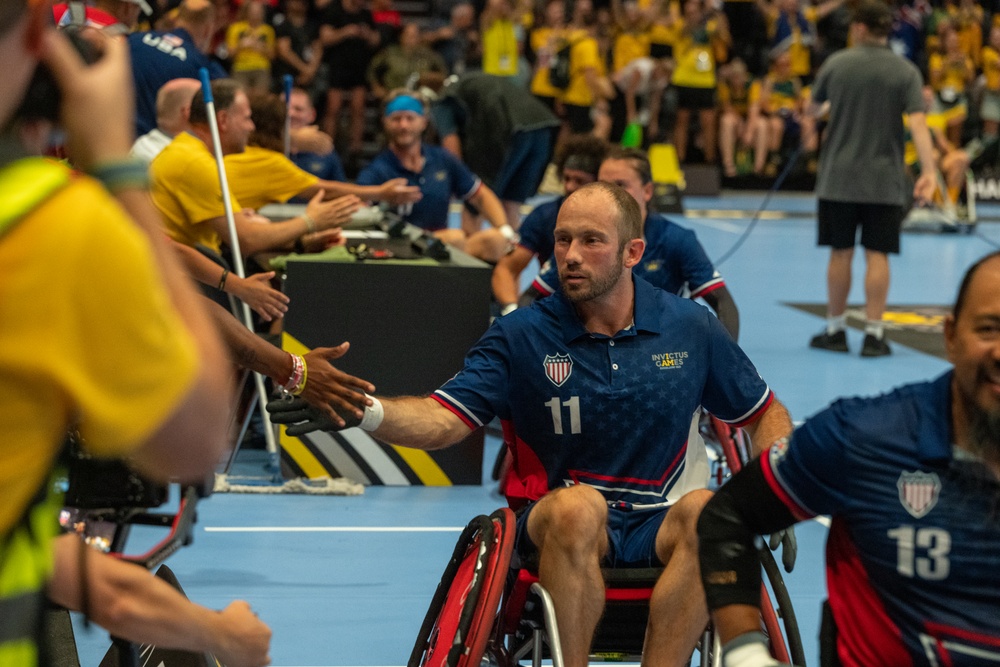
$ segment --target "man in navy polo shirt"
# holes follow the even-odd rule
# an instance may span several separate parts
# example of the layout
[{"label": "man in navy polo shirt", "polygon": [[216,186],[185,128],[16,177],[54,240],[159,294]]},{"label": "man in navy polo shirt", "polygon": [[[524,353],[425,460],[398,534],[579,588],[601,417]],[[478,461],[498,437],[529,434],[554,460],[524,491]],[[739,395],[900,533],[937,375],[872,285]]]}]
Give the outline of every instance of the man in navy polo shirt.
[{"label": "man in navy polo shirt", "polygon": [[[496,263],[506,252],[517,235],[508,224],[503,206],[495,194],[459,160],[443,149],[423,143],[422,136],[428,125],[426,104],[414,93],[398,91],[388,96],[383,115],[383,125],[389,146],[358,174],[357,183],[361,185],[376,185],[395,178],[406,178],[409,185],[419,186],[423,196],[419,202],[398,207],[399,214],[409,222],[430,232],[442,240],[488,262]],[[467,236],[461,229],[448,228],[449,205],[453,197],[470,202],[478,208],[493,227]]]},{"label": "man in navy polo shirt", "polygon": [[156,97],[161,87],[169,81],[178,78],[189,78],[198,79],[200,68],[208,67],[211,79],[222,78],[228,76],[221,66],[206,55],[215,27],[215,7],[209,0],[184,0],[179,8],[174,29],[167,31],[154,31],[135,33],[128,35],[136,97],[136,136],[141,136],[156,128]]},{"label": "man in navy polo shirt", "polygon": [[[612,150],[601,165],[598,175],[599,180],[617,184],[634,196],[643,215],[646,246],[642,261],[633,270],[634,274],[669,292],[694,299],[701,298],[713,309],[734,340],[738,340],[739,316],[735,303],[722,277],[712,264],[693,231],[675,224],[667,218],[648,209],[653,192],[650,162],[644,151],[630,148]],[[557,267],[550,263],[544,266],[526,293],[526,300],[551,294],[559,288],[559,277]]]},{"label": "man in navy polo shirt", "polygon": [[[444,448],[499,416],[514,472],[504,490],[512,506],[526,508],[519,518],[516,548],[523,561],[537,559],[540,579],[554,599],[566,667],[583,667],[604,600],[601,564],[620,567],[662,565],[666,568],[653,593],[644,660],[657,665],[685,665],[708,619],[698,574],[695,520],[708,497],[706,451],[692,426],[692,418],[702,407],[729,423],[746,427],[754,442],[763,446],[791,433],[789,415],[715,316],[703,307],[656,288],[631,274],[643,254],[640,208],[633,197],[615,184],[591,183],[568,197],[560,210],[555,231],[555,253],[563,287],[557,295],[498,319],[469,353],[463,369],[431,396],[373,400],[359,425],[381,440],[424,449]],[[272,411],[276,422],[302,421],[303,415],[288,416]],[[316,427],[307,423],[288,430],[291,435]]]},{"label": "man in navy polo shirt", "polygon": [[1000,253],[992,253],[968,269],[951,315],[945,320],[945,343],[953,369],[932,381],[907,385],[879,397],[841,399],[797,428],[789,443],[778,442],[724,486],[704,509],[698,528],[701,544],[701,570],[714,620],[725,646],[724,665],[752,667],[774,665],[761,636],[756,608],[761,570],[753,549],[754,537],[820,514],[832,516],[826,554],[828,606],[824,614],[821,647],[835,647],[836,656],[825,655],[820,663],[870,667],[876,665],[983,665],[1000,663]]},{"label": "man in navy polo shirt", "polygon": [[492,288],[503,315],[510,314],[517,306],[519,291],[519,276],[535,257],[541,265],[550,259],[553,249],[553,233],[559,208],[566,197],[583,185],[596,180],[599,167],[608,150],[608,143],[592,135],[574,135],[565,141],[557,154],[556,167],[565,191],[565,195],[536,206],[524,220],[518,230],[519,240],[514,249],[497,263],[492,276]]}]

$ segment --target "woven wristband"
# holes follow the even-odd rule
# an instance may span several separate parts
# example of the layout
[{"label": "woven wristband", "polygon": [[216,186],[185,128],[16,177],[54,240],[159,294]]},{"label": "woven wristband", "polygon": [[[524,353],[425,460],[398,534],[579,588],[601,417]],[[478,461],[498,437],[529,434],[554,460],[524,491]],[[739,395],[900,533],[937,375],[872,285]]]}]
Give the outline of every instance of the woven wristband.
[{"label": "woven wristband", "polygon": [[101,182],[109,192],[114,193],[130,189],[148,189],[150,182],[147,164],[141,158],[125,158],[123,159],[106,162],[96,165],[89,170],[90,175]]},{"label": "woven wristband", "polygon": [[305,223],[307,227],[308,233],[312,233],[316,232],[316,222],[307,212],[303,212],[301,216]]}]

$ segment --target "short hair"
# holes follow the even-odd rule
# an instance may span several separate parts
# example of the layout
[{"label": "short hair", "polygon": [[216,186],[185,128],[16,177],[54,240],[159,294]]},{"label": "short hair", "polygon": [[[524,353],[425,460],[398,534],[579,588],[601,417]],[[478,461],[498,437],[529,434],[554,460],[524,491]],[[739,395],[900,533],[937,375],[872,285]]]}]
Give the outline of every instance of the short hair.
[{"label": "short hair", "polygon": [[184,0],[177,9],[177,13],[176,24],[180,24],[194,26],[205,26],[214,23],[216,10],[214,3],[203,0]]},{"label": "short hair", "polygon": [[[234,79],[223,78],[211,81],[211,90],[217,112],[229,109],[233,104],[238,93],[244,92],[244,86]],[[207,109],[201,87],[199,87],[192,100],[189,120],[191,124],[208,125]]]},{"label": "short hair", "polygon": [[893,18],[891,10],[883,0],[863,0],[855,7],[851,22],[863,24],[874,37],[887,37],[891,31]]},{"label": "short hair", "polygon": [[575,198],[582,193],[588,193],[592,191],[602,191],[610,197],[615,207],[617,213],[615,221],[619,239],[619,251],[623,250],[626,244],[633,239],[639,239],[643,237],[641,212],[638,204],[632,195],[616,184],[598,181],[594,181],[579,188],[571,197]]},{"label": "short hair", "polygon": [[200,91],[200,83],[195,79],[181,77],[169,81],[161,86],[157,93],[156,100],[156,115],[158,119],[173,119],[180,109],[186,106],[190,107],[193,97],[193,91]]},{"label": "short hair", "polygon": [[[569,161],[569,168],[586,172],[596,178],[600,166],[608,152],[610,146],[606,141],[591,134],[573,134],[560,147],[557,152],[555,162],[557,169],[557,173],[561,176]],[[551,0],[554,2],[562,0]]]},{"label": "short hair", "polygon": [[958,293],[953,307],[952,314],[953,318],[957,320],[964,305],[967,299],[967,294],[974,276],[982,266],[991,261],[1000,258],[1000,251],[994,251],[981,258],[970,267],[966,272],[960,285]]},{"label": "short hair", "polygon": [[252,118],[255,128],[248,139],[251,145],[280,152],[284,151],[284,134],[287,111],[286,105],[274,94],[257,92],[249,96]]},{"label": "short hair", "polygon": [[639,148],[626,148],[614,146],[610,149],[605,157],[605,161],[610,160],[620,160],[628,162],[631,167],[636,171],[643,186],[652,181],[651,165],[647,153]]}]

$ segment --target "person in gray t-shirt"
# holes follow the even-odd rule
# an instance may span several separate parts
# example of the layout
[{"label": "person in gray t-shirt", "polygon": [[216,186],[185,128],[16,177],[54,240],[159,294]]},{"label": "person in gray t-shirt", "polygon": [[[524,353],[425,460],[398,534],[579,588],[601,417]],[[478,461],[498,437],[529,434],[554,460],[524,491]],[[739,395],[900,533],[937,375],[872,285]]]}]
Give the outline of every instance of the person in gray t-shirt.
[{"label": "person in gray t-shirt", "polygon": [[863,0],[856,9],[851,26],[854,47],[836,53],[822,65],[812,89],[814,111],[819,113],[829,106],[829,120],[817,178],[819,245],[832,247],[827,276],[828,286],[827,328],[811,340],[811,347],[847,353],[845,313],[851,282],[851,268],[858,226],[866,257],[866,328],[862,356],[883,356],[892,352],[883,338],[882,316],[885,308],[889,284],[888,253],[899,253],[899,230],[909,205],[908,180],[904,170],[904,114],[909,114],[911,131],[921,164],[921,175],[913,189],[913,198],[925,202],[933,196],[936,185],[932,148],[921,97],[922,79],[915,65],[892,52],[886,43],[893,16],[883,1]]}]

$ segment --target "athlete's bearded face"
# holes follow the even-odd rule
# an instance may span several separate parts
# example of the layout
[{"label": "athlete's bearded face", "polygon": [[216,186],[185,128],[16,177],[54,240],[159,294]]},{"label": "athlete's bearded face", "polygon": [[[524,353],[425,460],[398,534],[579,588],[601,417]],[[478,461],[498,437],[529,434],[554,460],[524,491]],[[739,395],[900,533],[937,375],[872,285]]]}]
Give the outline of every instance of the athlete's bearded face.
[{"label": "athlete's bearded face", "polygon": [[421,142],[423,133],[427,126],[427,119],[422,115],[409,110],[395,112],[385,117],[384,125],[389,142],[392,146],[398,149],[405,149]]},{"label": "athlete's bearded face", "polygon": [[945,339],[950,359],[954,365],[954,391],[953,418],[966,418],[969,446],[978,456],[1000,466],[1000,257],[985,262],[973,275],[963,304],[955,319],[949,318],[945,326]]},{"label": "athlete's bearded face", "polygon": [[560,209],[554,234],[555,240],[554,254],[557,262],[561,288],[565,296],[574,304],[598,299],[612,290],[624,276],[623,250],[615,218],[614,207],[599,193],[589,193],[566,201]]}]

